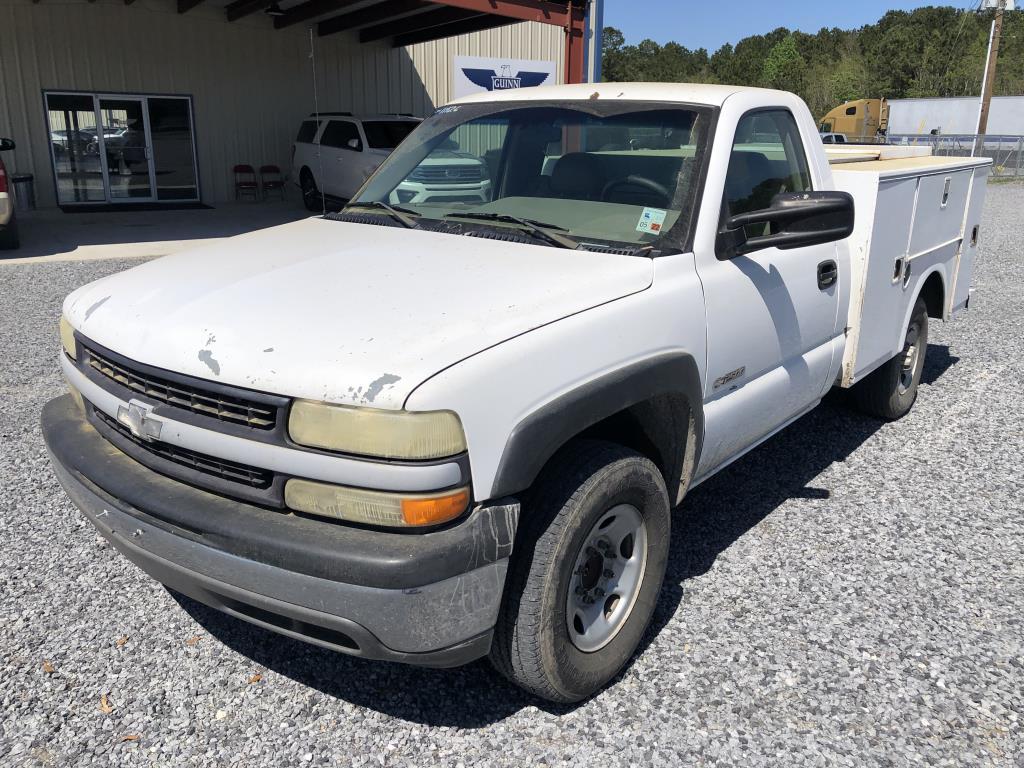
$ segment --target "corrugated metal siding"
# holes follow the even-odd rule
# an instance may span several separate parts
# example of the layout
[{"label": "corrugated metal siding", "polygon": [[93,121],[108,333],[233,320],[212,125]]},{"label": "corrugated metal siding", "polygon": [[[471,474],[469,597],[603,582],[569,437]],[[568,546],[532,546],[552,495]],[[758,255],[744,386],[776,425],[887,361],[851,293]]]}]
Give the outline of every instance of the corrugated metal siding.
[{"label": "corrugated metal siding", "polygon": [[[214,202],[233,198],[230,166],[240,163],[289,165],[291,143],[302,117],[314,109],[309,31],[301,26],[275,32],[269,19],[258,14],[228,25],[220,9],[203,4],[186,14],[176,14],[174,0],[140,0],[126,7],[122,0],[43,0],[0,0],[0,135],[14,138],[19,148],[4,158],[10,170],[34,173],[40,205],[55,204],[43,98],[43,90],[192,95],[203,200]],[[386,44],[359,45],[354,34],[315,38],[320,110],[350,110],[357,113],[402,112],[424,115],[451,97],[453,56],[461,54],[556,60],[561,82],[563,31],[555,26],[525,23],[397,50]]]}]

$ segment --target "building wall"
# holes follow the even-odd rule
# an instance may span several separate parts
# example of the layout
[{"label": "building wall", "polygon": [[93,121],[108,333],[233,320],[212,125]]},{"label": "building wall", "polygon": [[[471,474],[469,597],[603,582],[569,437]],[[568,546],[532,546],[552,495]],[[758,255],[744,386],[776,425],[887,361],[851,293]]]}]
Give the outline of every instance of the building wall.
[{"label": "building wall", "polygon": [[[122,0],[0,0],[0,135],[15,139],[19,148],[4,158],[9,170],[34,173],[39,205],[56,204],[43,99],[43,90],[192,95],[202,199],[213,203],[233,198],[230,168],[237,163],[289,165],[291,146],[300,119],[314,109],[310,32],[305,25],[274,31],[271,19],[259,13],[229,24],[221,8],[206,2],[185,14],[177,15],[175,0],[138,0],[127,7]],[[424,116],[450,97],[452,57],[458,54],[556,60],[559,82],[563,77],[563,31],[550,25],[524,23],[394,50],[387,41],[360,46],[353,32],[313,39],[317,73],[317,93],[320,110],[348,110],[358,113],[407,112]]]}]

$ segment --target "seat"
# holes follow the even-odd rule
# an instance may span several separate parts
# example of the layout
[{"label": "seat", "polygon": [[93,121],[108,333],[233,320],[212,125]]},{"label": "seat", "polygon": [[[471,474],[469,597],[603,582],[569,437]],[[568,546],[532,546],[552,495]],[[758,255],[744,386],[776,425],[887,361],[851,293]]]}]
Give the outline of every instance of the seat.
[{"label": "seat", "polygon": [[259,198],[259,185],[257,179],[256,173],[252,165],[246,164],[237,164],[232,168],[233,174],[236,200],[246,196],[251,196],[254,201]]},{"label": "seat", "polygon": [[262,191],[262,198],[266,200],[269,192],[273,191],[277,192],[283,201],[285,198],[285,184],[283,174],[278,166],[271,164],[261,165],[259,170],[260,184]]},{"label": "seat", "polygon": [[557,161],[552,170],[550,182],[550,191],[552,196],[565,199],[588,200],[600,200],[605,181],[605,176],[599,159],[593,155],[581,152],[565,154]]}]

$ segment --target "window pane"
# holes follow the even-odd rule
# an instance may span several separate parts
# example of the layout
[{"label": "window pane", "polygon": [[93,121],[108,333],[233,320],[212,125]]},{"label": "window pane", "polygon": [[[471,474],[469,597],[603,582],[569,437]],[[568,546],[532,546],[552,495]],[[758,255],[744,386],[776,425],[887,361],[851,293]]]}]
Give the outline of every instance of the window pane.
[{"label": "window pane", "polygon": [[188,99],[181,98],[159,98],[149,97],[148,102],[153,155],[156,175],[157,196],[158,200],[196,200],[199,196],[194,162],[192,124]]},{"label": "window pane", "polygon": [[46,100],[58,200],[58,204],[105,201],[106,197],[97,137],[96,116],[93,97],[89,95],[73,95],[47,94]]},{"label": "window pane", "polygon": [[394,149],[416,126],[418,122],[411,120],[402,121],[367,121],[362,124],[369,146],[375,149]]},{"label": "window pane", "polygon": [[738,126],[726,181],[726,198],[730,215],[765,209],[770,206],[772,198],[781,193],[803,191],[810,188],[808,167],[796,124],[790,113],[785,111],[766,111],[744,117]]},{"label": "window pane", "polygon": [[311,143],[314,139],[319,125],[317,121],[313,120],[307,120],[302,122],[298,133],[295,140],[298,143]]},{"label": "window pane", "polygon": [[[357,127],[353,122],[332,120],[328,124],[321,137],[321,146],[355,150],[362,150],[362,144]],[[357,146],[349,146],[349,142],[353,140],[357,142]]]}]

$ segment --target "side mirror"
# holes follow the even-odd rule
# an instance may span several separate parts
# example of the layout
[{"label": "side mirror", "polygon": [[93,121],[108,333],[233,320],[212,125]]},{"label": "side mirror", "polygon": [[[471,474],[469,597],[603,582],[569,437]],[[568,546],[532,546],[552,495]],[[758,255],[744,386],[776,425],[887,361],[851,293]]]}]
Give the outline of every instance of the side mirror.
[{"label": "side mirror", "polygon": [[[716,240],[716,250],[719,259],[724,260],[768,248],[790,249],[838,241],[846,238],[853,232],[855,218],[853,197],[846,192],[832,191],[808,191],[775,195],[768,208],[732,216],[725,220]],[[745,230],[747,226],[770,224],[770,234],[747,238]]]},{"label": "side mirror", "polygon": [[0,138],[0,152],[14,150],[16,146],[14,140],[7,138]]},{"label": "side mirror", "polygon": [[359,151],[361,150],[361,144],[360,140],[356,138],[352,138],[347,141],[347,147],[352,150]]}]

